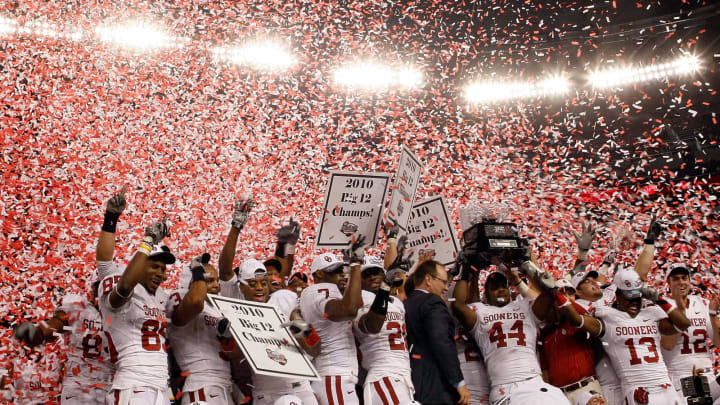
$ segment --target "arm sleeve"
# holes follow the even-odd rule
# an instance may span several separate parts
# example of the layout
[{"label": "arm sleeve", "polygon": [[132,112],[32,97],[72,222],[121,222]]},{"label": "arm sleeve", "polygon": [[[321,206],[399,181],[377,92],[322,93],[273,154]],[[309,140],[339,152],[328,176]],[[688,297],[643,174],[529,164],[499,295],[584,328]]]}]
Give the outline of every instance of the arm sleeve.
[{"label": "arm sleeve", "polygon": [[423,314],[424,329],[428,335],[428,340],[431,344],[433,357],[441,372],[453,387],[457,387],[463,381],[463,377],[460,367],[455,343],[453,338],[454,334],[454,323],[450,314],[444,302],[438,297],[427,301],[423,308]]},{"label": "arm sleeve", "polygon": [[237,276],[233,274],[233,276],[229,281],[218,280],[220,287],[220,294],[225,297],[232,298],[240,299],[244,299],[239,287],[238,282]]}]

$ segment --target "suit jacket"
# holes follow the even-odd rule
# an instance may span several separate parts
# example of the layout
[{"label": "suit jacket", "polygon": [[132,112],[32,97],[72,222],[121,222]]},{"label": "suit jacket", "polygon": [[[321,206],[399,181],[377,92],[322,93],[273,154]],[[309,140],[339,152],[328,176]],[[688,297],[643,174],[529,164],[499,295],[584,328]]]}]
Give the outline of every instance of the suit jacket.
[{"label": "suit jacket", "polygon": [[455,386],[463,380],[454,339],[455,333],[455,325],[446,304],[440,296],[430,293],[414,290],[405,302],[408,342],[411,348],[411,357],[412,379],[415,390],[415,399],[424,405],[433,404],[456,404],[459,398]]}]

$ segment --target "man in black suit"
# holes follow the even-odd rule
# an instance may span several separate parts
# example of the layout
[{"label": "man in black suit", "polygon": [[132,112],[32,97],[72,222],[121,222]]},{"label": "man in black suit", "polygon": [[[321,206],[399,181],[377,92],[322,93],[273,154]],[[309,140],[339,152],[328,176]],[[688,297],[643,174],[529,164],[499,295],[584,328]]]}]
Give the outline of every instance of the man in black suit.
[{"label": "man in black suit", "polygon": [[448,274],[440,263],[431,260],[421,263],[412,275],[413,290],[405,301],[407,333],[411,351],[412,380],[416,391],[413,398],[424,405],[437,404],[450,404],[469,405],[470,393],[465,383],[458,360],[454,338],[455,328],[451,315],[442,297],[448,288]]}]

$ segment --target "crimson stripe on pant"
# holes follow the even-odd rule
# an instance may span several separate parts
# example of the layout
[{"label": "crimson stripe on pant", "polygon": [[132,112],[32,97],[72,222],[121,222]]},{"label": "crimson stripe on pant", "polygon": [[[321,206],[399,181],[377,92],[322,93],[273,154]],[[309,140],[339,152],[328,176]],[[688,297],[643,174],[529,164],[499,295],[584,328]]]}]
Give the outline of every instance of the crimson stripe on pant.
[{"label": "crimson stripe on pant", "polygon": [[326,395],[328,399],[328,404],[330,405],[334,405],[334,401],[332,395],[332,388],[331,377],[326,375],[325,379],[326,391]]},{"label": "crimson stripe on pant", "polygon": [[344,398],[342,390],[341,380],[341,376],[336,376],[336,387],[339,405],[344,405]]},{"label": "crimson stripe on pant", "polygon": [[375,381],[373,384],[375,388],[375,389],[383,403],[383,405],[389,405],[389,404],[385,395],[379,382],[380,381]]},{"label": "crimson stripe on pant", "polygon": [[205,393],[204,392],[204,388],[201,388],[198,392],[199,397],[199,401],[206,401]]},{"label": "crimson stripe on pant", "polygon": [[196,392],[189,392],[190,402],[196,402],[195,393]]},{"label": "crimson stripe on pant", "polygon": [[390,381],[388,377],[384,377],[383,380],[387,388],[393,402],[393,405],[397,405],[399,404],[399,400]]},{"label": "crimson stripe on pant", "polygon": [[115,390],[114,393],[115,401],[116,405],[120,405],[120,392],[119,390]]}]

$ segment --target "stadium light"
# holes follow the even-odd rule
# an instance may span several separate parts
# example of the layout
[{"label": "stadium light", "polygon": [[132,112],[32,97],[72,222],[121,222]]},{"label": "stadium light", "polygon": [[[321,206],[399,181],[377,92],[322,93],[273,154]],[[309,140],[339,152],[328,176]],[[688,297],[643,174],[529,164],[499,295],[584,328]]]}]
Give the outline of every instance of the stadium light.
[{"label": "stadium light", "polygon": [[642,67],[631,67],[614,69],[600,70],[591,73],[589,80],[590,84],[596,88],[602,88],[615,87],[627,84],[651,81],[663,79],[669,76],[684,75],[690,74],[696,72],[701,66],[698,58],[694,56],[686,56],[671,62],[655,64]]},{"label": "stadium light", "polygon": [[422,73],[416,69],[410,68],[394,69],[387,66],[371,63],[363,63],[361,64],[337,69],[334,73],[334,79],[337,84],[347,87],[377,90],[388,89],[392,87],[403,88],[407,89],[420,87],[423,81]]},{"label": "stadium light", "polygon": [[247,66],[261,70],[281,70],[286,69],[297,63],[292,54],[285,49],[282,45],[272,42],[252,42],[238,48],[227,48],[219,47],[212,50],[216,60],[226,62]]},{"label": "stadium light", "polygon": [[114,43],[120,46],[141,50],[148,50],[154,48],[182,48],[189,40],[179,37],[172,36],[157,28],[151,26],[141,25],[124,25],[126,26],[106,27],[98,27],[95,32],[101,41],[110,43]]},{"label": "stadium light", "polygon": [[508,83],[484,82],[480,82],[469,85],[465,91],[465,99],[472,103],[492,103],[508,101],[516,99],[527,99],[567,93],[569,84],[567,79],[557,76],[533,83],[513,82]]}]

